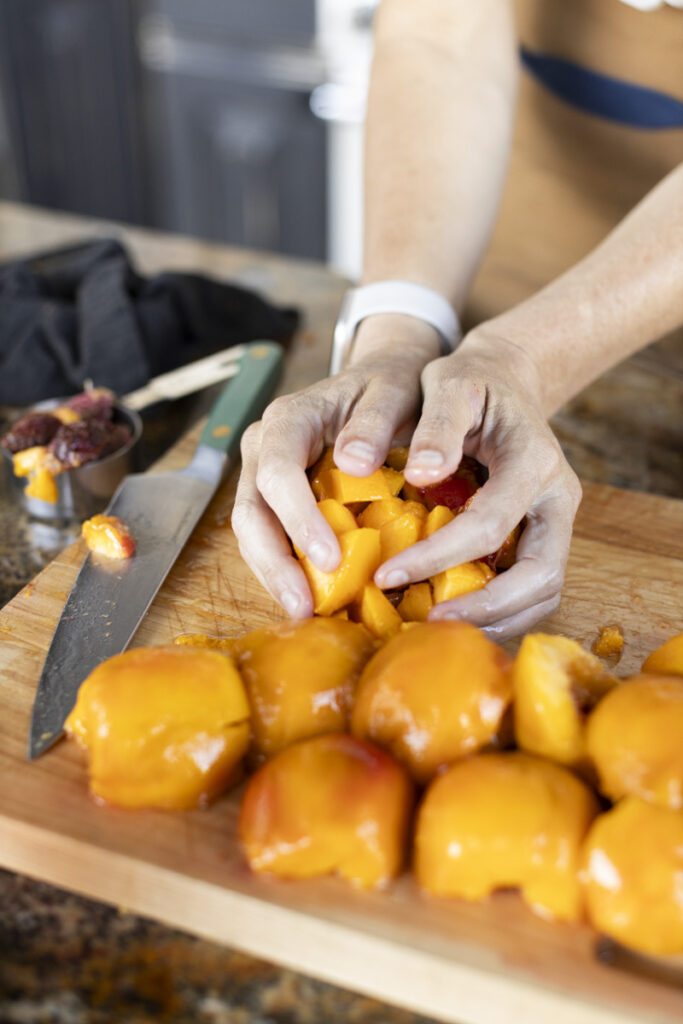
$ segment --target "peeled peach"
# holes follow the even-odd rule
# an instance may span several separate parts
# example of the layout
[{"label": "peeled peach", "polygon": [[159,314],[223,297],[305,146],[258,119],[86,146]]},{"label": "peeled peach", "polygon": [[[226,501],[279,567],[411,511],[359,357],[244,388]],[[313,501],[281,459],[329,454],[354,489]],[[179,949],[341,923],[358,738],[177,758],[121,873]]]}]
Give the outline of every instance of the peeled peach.
[{"label": "peeled peach", "polygon": [[515,736],[519,747],[567,765],[577,765],[586,757],[585,738],[587,714],[616,683],[616,679],[606,671],[597,657],[583,649],[577,642],[562,636],[538,633],[525,635],[513,664]]},{"label": "peeled peach", "polygon": [[125,559],[130,557],[135,553],[136,543],[125,523],[119,517],[98,514],[83,522],[81,531],[89,550],[94,553],[112,559]]},{"label": "peeled peach", "polygon": [[435,532],[445,526],[455,518],[455,514],[445,505],[437,505],[430,510],[427,517],[424,529],[424,534],[425,538],[429,537]]},{"label": "peeled peach", "polygon": [[423,522],[423,517],[418,516],[411,512],[406,513],[380,526],[380,531],[381,562],[385,562],[410,546],[414,544],[421,538]]},{"label": "peeled peach", "polygon": [[173,643],[182,646],[187,646],[200,647],[231,652],[234,648],[237,642],[237,638],[233,637],[218,637],[200,633],[179,634],[173,638]]},{"label": "peeled peach", "polygon": [[352,715],[352,732],[358,737],[368,739],[391,751],[398,760],[406,765],[418,782],[426,782],[441,768],[487,744],[496,734],[512,694],[509,656],[472,625],[458,621],[423,622],[393,637],[370,659],[361,676]]},{"label": "peeled peach", "polygon": [[406,772],[387,753],[345,734],[330,734],[299,742],[267,761],[249,781],[241,805],[238,831],[250,866],[254,872],[270,872],[283,878],[306,878],[336,873],[360,888],[378,887],[397,875],[402,868],[414,792]]},{"label": "peeled peach", "polygon": [[651,674],[683,675],[683,632],[670,638],[647,657],[642,666],[642,672]]},{"label": "peeled peach", "polygon": [[588,834],[584,848],[582,877],[584,884],[588,915],[595,928],[619,942],[647,954],[672,955],[683,953],[683,816],[679,811],[651,804],[634,797],[627,797],[608,812],[597,817]]},{"label": "peeled peach", "polygon": [[253,746],[257,754],[269,756],[297,740],[328,732],[340,732],[346,729],[351,702],[362,668],[376,648],[375,641],[361,625],[338,618],[313,618],[272,625],[255,630],[236,641],[233,653],[246,687],[252,711]]},{"label": "peeled peach", "polygon": [[238,780],[241,763],[249,743],[249,708],[242,680],[228,655],[189,646],[137,648],[104,661],[83,682],[74,708],[65,723],[66,732],[88,751],[91,794],[99,801],[129,808],[185,809],[204,805]]},{"label": "peeled peach", "polygon": [[565,768],[521,752],[485,753],[454,765],[431,783],[419,811],[415,841],[415,873],[420,886],[433,895],[480,900],[499,888],[518,887],[524,900],[541,916],[575,922],[581,915],[581,892],[578,875],[581,844],[599,805],[590,789]]},{"label": "peeled peach", "polygon": [[672,676],[641,675],[621,683],[604,698],[589,717],[586,734],[587,751],[598,772],[601,790],[613,801],[627,795],[634,795],[648,801],[679,810],[683,809],[683,678]]}]

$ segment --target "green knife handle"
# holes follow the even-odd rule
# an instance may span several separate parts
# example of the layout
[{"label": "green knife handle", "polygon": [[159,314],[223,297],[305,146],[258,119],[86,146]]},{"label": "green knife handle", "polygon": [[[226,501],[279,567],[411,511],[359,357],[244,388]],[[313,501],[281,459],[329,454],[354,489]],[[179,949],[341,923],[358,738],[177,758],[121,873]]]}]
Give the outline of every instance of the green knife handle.
[{"label": "green knife handle", "polygon": [[273,392],[281,371],[283,352],[281,345],[271,341],[257,341],[245,346],[246,350],[241,359],[238,372],[225,386],[211,412],[200,439],[200,443],[226,454],[230,461],[237,451],[242,434],[249,424],[260,418]]}]

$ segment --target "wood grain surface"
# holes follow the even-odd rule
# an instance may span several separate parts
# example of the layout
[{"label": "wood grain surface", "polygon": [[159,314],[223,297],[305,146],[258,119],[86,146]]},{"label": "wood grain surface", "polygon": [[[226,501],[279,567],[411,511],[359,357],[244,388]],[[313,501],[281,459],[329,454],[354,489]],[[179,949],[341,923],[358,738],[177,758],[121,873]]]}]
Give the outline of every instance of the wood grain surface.
[{"label": "wood grain surface", "polygon": [[[85,551],[79,543],[67,549],[0,613],[0,863],[6,867],[158,919],[305,972],[448,1021],[494,1024],[505,1021],[604,1024],[681,1021],[683,987],[609,966],[595,957],[596,935],[590,929],[545,923],[528,912],[514,894],[505,893],[483,905],[425,899],[407,874],[386,892],[360,894],[334,879],[292,884],[255,878],[248,872],[235,836],[239,790],[218,801],[207,811],[186,813],[130,812],[99,808],[88,798],[83,758],[75,746],[63,742],[34,764],[24,760],[32,699],[50,637]],[[619,674],[634,673],[647,653],[680,628],[683,585],[683,502],[588,484],[576,528],[562,607],[544,626],[590,644],[603,624],[620,623],[627,642]],[[137,632],[133,646],[166,643],[182,631],[234,636],[282,616],[240,559],[230,522],[234,478],[219,491]],[[179,444],[157,468],[175,468],[187,462],[195,441],[192,435]]]}]

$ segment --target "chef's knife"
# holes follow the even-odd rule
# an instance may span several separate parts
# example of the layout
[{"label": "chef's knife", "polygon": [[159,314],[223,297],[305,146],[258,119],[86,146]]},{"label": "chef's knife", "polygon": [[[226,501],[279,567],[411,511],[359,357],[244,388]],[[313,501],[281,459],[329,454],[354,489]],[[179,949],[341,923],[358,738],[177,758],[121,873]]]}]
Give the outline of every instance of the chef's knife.
[{"label": "chef's knife", "polygon": [[246,426],[260,416],[274,388],[281,367],[282,349],[273,342],[257,342],[246,345],[238,373],[225,386],[209,417],[192,461],[182,470],[170,473],[130,475],[123,480],[106,512],[124,520],[136,542],[136,553],[129,559],[113,561],[89,554],[75,581],[55,631],[38,686],[31,721],[28,751],[29,760],[39,756],[60,738],[66,718],[74,705],[80,684],[100,662],[126,649],[153,599],[205,509],[238,450],[240,437]]}]

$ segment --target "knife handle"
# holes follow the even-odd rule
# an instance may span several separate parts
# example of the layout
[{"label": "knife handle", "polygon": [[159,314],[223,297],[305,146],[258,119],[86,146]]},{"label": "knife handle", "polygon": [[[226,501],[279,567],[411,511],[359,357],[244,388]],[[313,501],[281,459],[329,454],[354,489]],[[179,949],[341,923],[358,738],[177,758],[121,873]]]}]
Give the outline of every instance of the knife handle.
[{"label": "knife handle", "polygon": [[242,434],[248,425],[260,417],[273,392],[281,371],[283,352],[281,345],[271,341],[260,341],[247,344],[241,360],[238,373],[225,386],[211,412],[200,439],[200,444],[226,454],[230,461],[238,449]]}]

